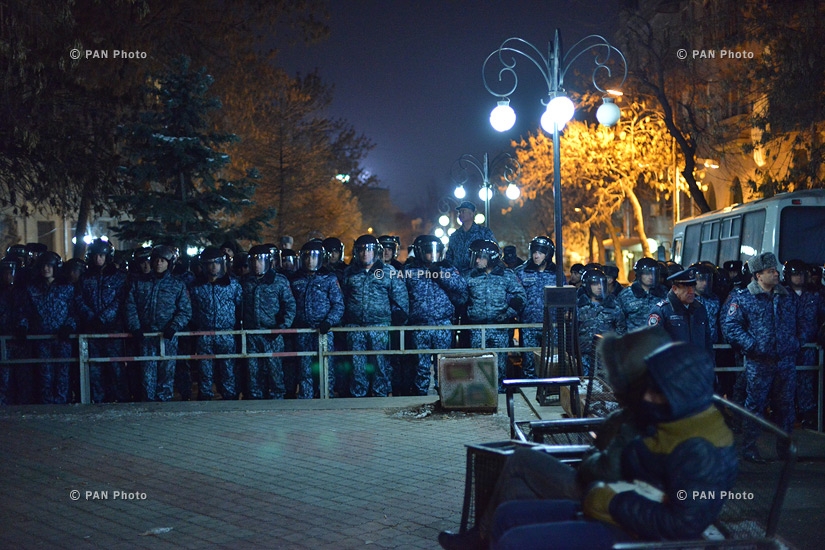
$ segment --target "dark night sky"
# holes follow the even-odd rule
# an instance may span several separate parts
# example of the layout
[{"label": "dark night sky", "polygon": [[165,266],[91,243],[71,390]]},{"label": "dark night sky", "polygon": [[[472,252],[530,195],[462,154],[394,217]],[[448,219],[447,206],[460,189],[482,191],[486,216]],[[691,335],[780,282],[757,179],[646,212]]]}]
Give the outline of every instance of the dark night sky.
[{"label": "dark night sky", "polygon": [[488,117],[497,100],[485,90],[480,73],[484,59],[507,38],[516,36],[531,42],[545,54],[555,28],[560,28],[564,51],[588,34],[602,34],[612,41],[617,18],[618,1],[574,0],[559,1],[517,0],[508,2],[441,0],[333,0],[329,3],[331,36],[321,44],[283,49],[279,61],[290,72],[307,72],[317,68],[323,81],[334,86],[334,100],[329,115],[343,118],[377,144],[364,164],[391,190],[392,200],[407,212],[424,204],[428,197],[451,193],[450,167],[464,153],[481,158],[486,151],[492,158],[509,147],[510,140],[537,127],[543,108],[539,102],[548,90],[536,67],[519,60],[519,84],[511,103],[520,119],[514,129],[501,135],[490,127]]}]

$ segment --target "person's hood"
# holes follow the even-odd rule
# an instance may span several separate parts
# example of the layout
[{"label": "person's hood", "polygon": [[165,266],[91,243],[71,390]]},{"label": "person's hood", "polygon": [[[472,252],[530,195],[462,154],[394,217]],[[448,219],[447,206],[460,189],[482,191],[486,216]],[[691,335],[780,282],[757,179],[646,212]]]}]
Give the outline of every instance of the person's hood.
[{"label": "person's hood", "polygon": [[714,376],[713,361],[705,350],[685,342],[672,342],[656,349],[645,358],[649,374],[670,404],[671,420],[681,419],[706,409],[712,402]]}]

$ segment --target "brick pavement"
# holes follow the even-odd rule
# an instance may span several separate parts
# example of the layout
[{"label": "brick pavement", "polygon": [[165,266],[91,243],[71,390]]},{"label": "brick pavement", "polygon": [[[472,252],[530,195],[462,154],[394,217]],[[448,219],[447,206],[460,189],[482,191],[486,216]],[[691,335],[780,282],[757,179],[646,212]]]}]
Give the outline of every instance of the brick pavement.
[{"label": "brick pavement", "polygon": [[[423,403],[435,401],[436,397],[288,401],[194,402],[112,405],[15,407],[0,409],[0,548],[70,548],[87,547],[126,548],[378,548],[435,549],[437,532],[458,527],[462,502],[466,444],[508,439],[508,427],[503,404],[496,415],[456,413],[415,418]],[[794,548],[818,548],[825,500],[825,435],[799,430],[800,459],[784,509],[778,533]],[[539,411],[544,418],[559,414],[553,406]],[[115,498],[115,491],[139,494],[139,498]],[[70,499],[71,490],[81,491],[79,501]],[[521,404],[520,419],[529,413]]]}]

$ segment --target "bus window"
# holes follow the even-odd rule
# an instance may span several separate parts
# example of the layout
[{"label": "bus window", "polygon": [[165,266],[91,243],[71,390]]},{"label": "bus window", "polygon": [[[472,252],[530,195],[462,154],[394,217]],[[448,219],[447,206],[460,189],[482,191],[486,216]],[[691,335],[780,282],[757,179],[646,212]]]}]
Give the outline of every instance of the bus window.
[{"label": "bus window", "polygon": [[825,233],[825,208],[813,206],[809,207],[797,206],[783,208],[780,215],[779,261],[784,262],[791,259],[799,259],[807,263],[820,265],[825,257],[825,241],[822,237]]},{"label": "bus window", "polygon": [[681,258],[683,249],[682,247],[683,243],[682,238],[675,238],[673,244],[673,248],[671,256],[671,259],[678,262]]},{"label": "bus window", "polygon": [[702,225],[702,240],[699,255],[699,261],[708,261],[716,265],[718,260],[719,235],[720,221],[712,221],[706,222]]},{"label": "bus window", "polygon": [[737,259],[739,255],[739,240],[741,229],[741,217],[738,216],[722,220],[720,236],[719,263],[716,265],[721,265],[726,261]]},{"label": "bus window", "polygon": [[762,245],[765,227],[766,211],[764,209],[744,214],[742,224],[742,239],[741,239],[739,259],[744,262],[749,260],[758,254],[762,249]]},{"label": "bus window", "polygon": [[685,235],[683,248],[681,258],[681,264],[684,266],[689,266],[698,261],[701,235],[701,225],[697,223],[694,225],[690,225],[685,228]]}]

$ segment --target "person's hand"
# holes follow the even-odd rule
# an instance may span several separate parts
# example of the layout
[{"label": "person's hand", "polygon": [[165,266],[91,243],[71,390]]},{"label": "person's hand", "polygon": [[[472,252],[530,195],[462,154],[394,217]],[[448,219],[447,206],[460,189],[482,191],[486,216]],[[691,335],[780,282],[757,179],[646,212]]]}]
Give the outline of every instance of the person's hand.
[{"label": "person's hand", "polygon": [[324,335],[328,333],[331,329],[331,325],[328,321],[324,320],[325,321],[321,321],[318,327],[320,334]]},{"label": "person's hand", "polygon": [[64,325],[59,328],[57,332],[57,338],[62,341],[68,340],[72,332],[72,328],[68,326]]},{"label": "person's hand", "polygon": [[508,303],[508,306],[517,312],[521,312],[524,306],[524,302],[522,298],[517,296],[510,299]]},{"label": "person's hand", "polygon": [[163,337],[168,340],[170,340],[175,336],[176,332],[176,330],[170,326],[166,327],[163,331]]},{"label": "person's hand", "polygon": [[611,500],[616,495],[615,491],[606,484],[602,482],[594,483],[583,499],[583,511],[586,516],[596,520],[615,524],[609,510]]}]

